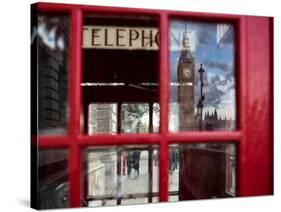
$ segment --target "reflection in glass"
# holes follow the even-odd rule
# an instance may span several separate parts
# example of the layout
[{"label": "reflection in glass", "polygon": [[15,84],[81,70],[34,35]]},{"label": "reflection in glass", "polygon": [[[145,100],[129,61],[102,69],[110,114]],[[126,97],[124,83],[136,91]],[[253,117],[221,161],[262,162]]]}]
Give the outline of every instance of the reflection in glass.
[{"label": "reflection in glass", "polygon": [[[107,133],[113,134],[118,133],[141,133],[156,132],[159,125],[159,121],[150,122],[149,114],[153,104],[158,102],[158,61],[159,45],[158,21],[156,17],[144,16],[128,16],[93,14],[88,14],[84,16],[83,25],[83,75],[81,86],[83,90],[83,103],[84,134]],[[111,117],[111,108],[106,112],[103,108],[97,118],[91,117],[91,112],[88,112],[90,104],[117,104],[116,114],[117,122],[115,123],[109,118],[105,120],[106,117]],[[100,124],[94,121],[105,122],[104,126],[112,123],[112,127],[104,127],[102,130],[98,129]],[[95,106],[95,110],[99,111],[99,106]],[[155,116],[154,120],[158,120]]]},{"label": "reflection in glass", "polygon": [[169,183],[168,187],[169,191],[169,201],[178,201],[179,182],[179,168],[180,170],[179,163],[179,149],[174,147],[175,146],[170,146],[169,153]]},{"label": "reflection in glass", "polygon": [[152,157],[156,147],[146,146],[121,146],[123,147],[99,148],[88,148],[86,156],[87,160],[87,174],[88,206],[99,206],[121,204],[143,203],[152,202],[153,192],[158,192],[155,188],[158,183],[158,165],[153,164],[153,160],[156,160],[156,156]]},{"label": "reflection in glass", "polygon": [[90,135],[102,133],[116,134],[118,130],[118,116],[120,120],[119,124],[121,125],[120,133],[139,133],[158,132],[159,128],[159,104],[157,103],[152,104],[144,103],[128,103],[120,104],[121,108],[120,115],[118,115],[118,103],[90,103],[88,110],[88,134]]},{"label": "reflection in glass", "polygon": [[37,28],[33,28],[32,41],[32,46],[37,44],[38,84],[38,103],[39,117],[38,121],[39,125],[39,134],[56,135],[66,133],[68,118],[68,77],[69,69],[68,65],[69,51],[69,18],[66,16],[44,15],[39,15]]},{"label": "reflection in glass", "polygon": [[134,103],[136,104],[122,104],[121,113],[122,114],[121,121],[122,119],[121,132],[124,133],[147,133],[149,130],[149,104],[138,104]]},{"label": "reflection in glass", "polygon": [[170,76],[171,80],[170,89],[170,117],[169,130],[173,132],[191,130],[235,130],[236,126],[235,93],[235,46],[234,27],[230,24],[196,22],[176,20],[170,22],[171,37],[170,58]]},{"label": "reflection in glass", "polygon": [[169,174],[169,201],[200,199],[231,197],[236,196],[236,150],[235,145],[231,143],[227,144],[216,143],[208,144],[198,144],[171,145],[169,157],[170,157]]},{"label": "reflection in glass", "polygon": [[117,134],[117,104],[113,103],[100,103],[98,104],[90,104],[89,106],[89,110],[88,115],[89,113],[88,120],[88,131],[89,135],[101,133]]},{"label": "reflection in glass", "polygon": [[69,207],[69,192],[68,169],[68,154],[67,150],[40,150],[38,153],[38,187],[39,199],[38,208],[42,209],[63,208]]},{"label": "reflection in glass", "polygon": [[154,103],[153,106],[153,115],[152,120],[153,128],[153,132],[159,132],[160,115],[160,105],[158,103]]}]

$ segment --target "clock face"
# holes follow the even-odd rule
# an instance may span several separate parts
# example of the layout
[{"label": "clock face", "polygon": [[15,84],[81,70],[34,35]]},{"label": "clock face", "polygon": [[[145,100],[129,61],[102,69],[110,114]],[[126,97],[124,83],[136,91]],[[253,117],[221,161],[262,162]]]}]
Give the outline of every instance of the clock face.
[{"label": "clock face", "polygon": [[190,69],[188,68],[184,68],[183,71],[183,77],[186,79],[190,79],[192,77],[192,73]]}]

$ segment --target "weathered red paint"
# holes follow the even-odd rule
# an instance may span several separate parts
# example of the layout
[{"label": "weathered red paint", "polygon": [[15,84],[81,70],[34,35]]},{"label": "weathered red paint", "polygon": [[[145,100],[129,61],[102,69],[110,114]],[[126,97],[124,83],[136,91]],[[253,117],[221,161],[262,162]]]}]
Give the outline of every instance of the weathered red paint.
[{"label": "weathered red paint", "polygon": [[102,146],[121,145],[126,145],[133,144],[138,145],[145,144],[149,145],[158,144],[161,138],[161,136],[157,134],[121,134],[117,135],[97,135],[87,136],[83,135],[78,137],[77,142],[82,146]]},{"label": "weathered red paint", "polygon": [[[64,4],[38,3],[37,7],[42,12],[71,13],[71,40],[70,93],[70,109],[69,134],[64,137],[37,137],[39,148],[60,148],[64,147],[70,149],[69,163],[70,173],[70,207],[81,207],[82,187],[82,179],[81,153],[84,147],[92,145],[114,145],[137,144],[159,144],[160,156],[159,185],[160,201],[168,201],[168,143],[210,142],[236,142],[238,149],[238,196],[268,195],[273,193],[273,58],[273,20],[269,18],[219,14],[184,12],[144,9],[110,7]],[[82,51],[82,13],[94,13],[100,13],[117,14],[146,15],[158,16],[160,21],[159,28],[161,34],[160,39],[159,72],[160,89],[159,93],[160,107],[160,134],[124,135],[107,135],[85,136],[80,131],[81,97]],[[236,57],[237,61],[236,74],[237,88],[238,130],[233,132],[192,132],[168,133],[169,77],[169,20],[170,16],[180,18],[204,21],[227,21],[236,25]],[[35,143],[34,138],[31,143]]]},{"label": "weathered red paint", "polygon": [[222,143],[231,142],[239,142],[243,134],[239,131],[229,132],[221,131],[217,132],[211,131],[204,131],[202,132],[186,132],[172,133],[168,135],[169,144],[170,143],[185,143],[204,142],[224,142]]},{"label": "weathered red paint", "polygon": [[70,198],[70,206],[73,207],[80,207],[81,205],[81,201],[83,194],[82,190],[83,188],[83,177],[82,160],[82,151],[77,144],[71,144],[70,148],[69,159],[69,172],[70,192],[69,194]]},{"label": "weathered red paint", "polygon": [[245,69],[241,70],[246,74],[247,84],[247,98],[243,100],[246,101],[246,107],[241,115],[244,116],[245,124],[245,128],[243,131],[243,138],[240,147],[240,164],[239,168],[240,175],[239,179],[240,187],[240,196],[266,195],[273,194],[273,95],[273,46],[272,19],[264,17],[246,17],[244,24],[245,35],[244,36],[246,48],[245,57]]},{"label": "weathered red paint", "polygon": [[242,136],[239,145],[236,146],[238,155],[237,160],[238,164],[237,169],[237,179],[238,183],[237,188],[238,196],[242,196],[243,192],[241,189],[242,184],[244,183],[247,176],[244,176],[244,171],[243,170],[245,158],[245,153],[243,143],[246,139],[247,124],[247,120],[245,115],[247,111],[247,101],[244,101],[248,98],[247,81],[247,68],[246,64],[247,58],[246,59],[247,52],[246,39],[247,35],[246,26],[246,17],[241,17],[237,27],[236,28],[236,37],[237,44],[236,44],[239,49],[236,54],[237,62],[237,76],[236,74],[237,82],[237,103],[238,109],[237,113],[238,121],[238,127],[241,131]]},{"label": "weathered red paint", "polygon": [[82,49],[82,25],[83,21],[82,12],[79,8],[72,8],[71,13],[71,31],[70,62],[70,84],[69,82],[70,90],[70,120],[69,133],[74,139],[70,147],[69,161],[70,171],[70,203],[71,207],[81,207],[82,185],[82,177],[81,152],[80,148],[75,141],[75,137],[76,139],[80,133],[80,125],[81,103],[81,85],[82,65],[81,55]]},{"label": "weathered red paint", "polygon": [[81,87],[82,65],[81,54],[82,56],[82,25],[83,21],[82,12],[79,8],[74,8],[71,12],[71,37],[70,39],[71,43],[70,50],[70,80],[69,84],[70,92],[70,119],[69,134],[73,136],[78,136],[80,133],[80,126],[81,104]]},{"label": "weathered red paint", "polygon": [[177,11],[160,10],[152,9],[133,8],[119,7],[109,7],[103,6],[83,5],[73,4],[53,3],[38,3],[38,9],[43,12],[69,12],[70,10],[80,8],[84,13],[90,13],[95,12],[93,13],[113,14],[140,15],[155,15],[159,16],[162,14],[166,14],[170,16],[182,18],[190,18],[199,20],[218,21],[224,20],[225,21],[234,21],[242,16],[238,15],[210,13],[195,12]]},{"label": "weathered red paint", "polygon": [[168,151],[169,153],[168,139],[167,134],[168,136],[168,126],[169,122],[168,118],[169,110],[169,75],[170,77],[169,68],[169,21],[168,16],[165,12],[160,15],[160,23],[159,27],[160,35],[160,43],[159,66],[159,78],[160,86],[159,90],[160,110],[160,132],[162,136],[159,149],[160,154],[159,155],[159,194],[160,192],[159,199],[161,202],[168,201],[168,170],[169,156]]}]

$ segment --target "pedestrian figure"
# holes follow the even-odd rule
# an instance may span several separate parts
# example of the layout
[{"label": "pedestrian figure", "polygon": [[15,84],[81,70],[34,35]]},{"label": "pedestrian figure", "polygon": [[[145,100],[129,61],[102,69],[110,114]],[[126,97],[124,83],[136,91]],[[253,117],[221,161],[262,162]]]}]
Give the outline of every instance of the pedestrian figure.
[{"label": "pedestrian figure", "polygon": [[175,168],[178,169],[179,161],[179,149],[176,149],[175,154]]},{"label": "pedestrian figure", "polygon": [[140,158],[140,153],[141,155],[140,151],[130,151],[128,152],[127,161],[127,170],[128,176],[131,176],[131,172],[133,168],[136,171],[137,175],[138,176],[139,176]]},{"label": "pedestrian figure", "polygon": [[127,173],[129,177],[131,175],[131,171],[133,166],[134,160],[133,156],[133,152],[129,151],[127,157]]},{"label": "pedestrian figure", "polygon": [[133,167],[136,171],[137,172],[137,176],[139,176],[139,170],[140,164],[139,166],[140,160],[140,151],[135,151],[134,153],[133,151],[133,156],[134,160]]},{"label": "pedestrian figure", "polygon": [[154,166],[157,166],[158,157],[158,153],[157,150],[153,150],[153,154]]},{"label": "pedestrian figure", "polygon": [[170,159],[169,164],[169,171],[172,175],[173,172],[176,168],[177,159],[176,158],[176,150],[173,148],[169,150],[169,155]]}]

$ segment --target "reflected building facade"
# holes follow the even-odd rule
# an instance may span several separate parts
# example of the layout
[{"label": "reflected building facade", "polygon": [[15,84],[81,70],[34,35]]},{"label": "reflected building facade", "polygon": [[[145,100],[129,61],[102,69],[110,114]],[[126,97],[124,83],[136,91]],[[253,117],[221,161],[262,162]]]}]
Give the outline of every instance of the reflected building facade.
[{"label": "reflected building facade", "polygon": [[216,108],[213,112],[209,111],[209,110],[205,112],[203,123],[203,128],[204,130],[213,131],[226,130],[224,131],[230,130],[234,130],[235,128],[235,120],[230,119],[232,118],[223,117],[223,118],[218,116],[218,115]]}]

